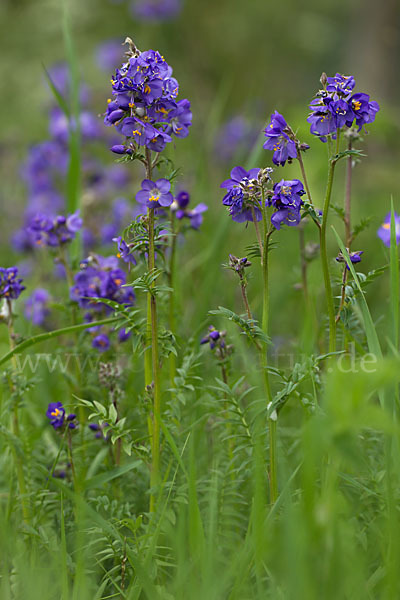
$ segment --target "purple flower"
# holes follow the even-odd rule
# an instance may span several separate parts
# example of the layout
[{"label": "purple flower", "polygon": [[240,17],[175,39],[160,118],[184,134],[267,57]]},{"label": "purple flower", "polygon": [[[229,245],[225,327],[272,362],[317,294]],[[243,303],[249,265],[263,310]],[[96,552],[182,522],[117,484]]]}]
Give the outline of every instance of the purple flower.
[{"label": "purple flower", "polygon": [[342,96],[348,97],[351,93],[355,86],[355,81],[353,76],[346,76],[338,73],[333,77],[327,77],[327,84],[326,88],[327,92],[332,92]]},{"label": "purple flower", "polygon": [[369,95],[362,93],[356,93],[351,95],[355,86],[355,82],[353,76],[345,76],[337,73],[334,77],[328,77],[327,80],[326,90],[322,90],[318,92],[315,99],[311,102],[310,107],[312,111],[307,120],[311,125],[311,133],[320,137],[321,141],[325,142],[327,134],[335,138],[337,130],[346,127],[351,128],[355,118],[359,131],[366,124],[374,121],[376,114],[379,110],[379,106],[377,102],[371,101]]},{"label": "purple flower", "polygon": [[77,302],[81,308],[89,309],[95,312],[103,312],[108,313],[113,310],[105,304],[95,302],[90,299],[99,299],[104,298],[125,305],[132,305],[135,299],[133,291],[131,287],[123,287],[126,282],[126,275],[122,270],[118,268],[118,258],[113,256],[105,258],[99,255],[91,255],[90,259],[86,260],[81,263],[81,270],[75,275],[74,284],[70,291],[70,295],[71,299]]},{"label": "purple flower", "polygon": [[[158,51],[149,50],[132,56],[115,72],[112,80],[113,98],[109,99],[104,121],[107,126],[115,126],[117,131],[128,139],[128,146],[134,150],[136,145],[140,147],[146,147],[155,152],[161,152],[172,139],[172,134],[178,137],[187,137],[192,118],[189,100],[175,101],[179,90],[179,85],[177,81],[172,75],[172,69]],[[126,144],[114,144],[111,149],[116,153],[126,153]]]},{"label": "purple flower", "polygon": [[126,146],[121,144],[117,144],[110,147],[110,149],[111,151],[117,154],[121,155],[128,154],[126,155],[130,155],[132,154],[132,150]]},{"label": "purple flower", "polygon": [[112,39],[104,42],[97,46],[96,51],[96,59],[98,66],[106,72],[113,71],[114,65],[120,61],[123,54],[123,49],[121,43],[119,39]]},{"label": "purple flower", "polygon": [[50,418],[50,423],[54,429],[58,429],[62,427],[64,423],[65,414],[65,410],[63,406],[62,402],[54,402],[48,404],[48,408],[46,412],[46,417]]},{"label": "purple flower", "polygon": [[201,203],[192,209],[189,209],[188,207],[190,200],[190,194],[186,191],[182,190],[176,195],[173,203],[171,206],[171,210],[174,212],[177,219],[180,220],[187,218],[190,220],[190,226],[194,229],[199,229],[202,223],[203,219],[203,213],[207,211],[208,207],[205,203]]},{"label": "purple flower", "polygon": [[190,201],[190,196],[188,192],[183,190],[176,195],[175,199],[180,209],[185,209],[188,205]]},{"label": "purple flower", "polygon": [[122,343],[128,340],[131,336],[131,331],[127,331],[125,328],[121,328],[118,332],[118,341]]},{"label": "purple flower", "polygon": [[[267,139],[263,146],[264,149],[272,150],[274,152],[272,160],[274,164],[285,166],[286,160],[296,158],[297,154],[296,144],[293,138],[294,136],[292,131],[288,126],[282,115],[281,116],[276,110],[271,116],[271,122],[265,130],[265,135]],[[290,134],[293,137],[289,137]]]},{"label": "purple flower", "polygon": [[[351,263],[355,264],[361,262],[361,256],[363,253],[363,251],[359,251],[349,252],[348,250]],[[342,263],[346,263],[346,260],[341,251],[336,258],[336,261]],[[347,270],[351,270],[350,269],[347,263],[346,266]]]},{"label": "purple flower", "polygon": [[[391,244],[391,213],[386,215],[383,225],[378,229],[377,235],[388,248]],[[395,226],[396,244],[399,244],[400,240],[400,216],[396,213],[394,214],[395,222]]]},{"label": "purple flower", "polygon": [[256,141],[259,133],[258,128],[254,126],[242,116],[239,115],[232,118],[223,125],[217,133],[217,137],[215,143],[215,153],[217,158],[227,162],[233,159],[240,152],[241,154],[249,151]]},{"label": "purple flower", "polygon": [[213,325],[209,326],[207,335],[201,339],[200,344],[202,345],[208,343],[210,344],[210,349],[212,350],[218,345],[224,347],[225,343],[223,339],[225,333],[218,331]]},{"label": "purple flower", "polygon": [[47,290],[41,288],[37,288],[29,297],[25,302],[25,317],[29,320],[31,320],[33,324],[39,326],[43,324],[50,313],[48,306],[50,299],[50,295]]},{"label": "purple flower", "polygon": [[305,194],[302,182],[296,179],[294,180],[282,180],[274,185],[272,197],[268,200],[268,204],[273,206],[277,209],[270,219],[275,228],[279,230],[282,224],[285,224],[289,226],[295,226],[299,224],[301,218],[300,211],[302,203],[301,197]]},{"label": "purple flower", "polygon": [[178,15],[181,10],[181,0],[135,0],[132,4],[132,13],[137,18],[146,21],[164,21],[173,19]]},{"label": "purple flower", "polygon": [[23,290],[26,289],[22,284],[23,279],[17,278],[18,272],[18,267],[12,267],[10,268],[0,268],[0,298],[13,299],[17,299]]},{"label": "purple flower", "polygon": [[375,119],[376,113],[380,110],[379,104],[375,101],[370,101],[370,96],[364,93],[357,93],[352,95],[349,101],[355,116],[357,126],[359,131],[366,124],[373,122]]},{"label": "purple flower", "polygon": [[185,99],[178,102],[176,108],[170,112],[168,116],[169,126],[166,133],[170,133],[172,132],[175,136],[183,138],[188,136],[189,132],[189,127],[192,121],[192,115],[190,101]]},{"label": "purple flower", "polygon": [[108,336],[104,334],[99,334],[99,335],[95,337],[92,341],[92,347],[97,349],[100,352],[104,352],[108,350],[110,346],[110,341]]},{"label": "purple flower", "polygon": [[115,238],[113,238],[113,241],[118,243],[117,244],[118,250],[117,257],[122,259],[124,262],[129,263],[136,265],[137,263],[132,253],[130,248],[127,244],[122,238],[123,237],[119,236]]},{"label": "purple flower", "polygon": [[59,215],[53,218],[50,218],[43,214],[37,214],[30,222],[27,229],[36,245],[41,246],[48,245],[46,246],[55,247],[71,241],[75,238],[76,233],[82,228],[82,220],[79,215],[79,210],[74,213],[66,216]]},{"label": "purple flower", "polygon": [[165,179],[158,179],[156,182],[146,179],[142,181],[142,188],[136,195],[137,202],[145,205],[149,208],[167,207],[171,205],[173,201],[173,197],[170,192],[171,184],[169,180]]},{"label": "purple flower", "polygon": [[229,212],[235,222],[253,221],[253,211],[258,222],[262,218],[260,200],[260,194],[256,179],[260,169],[254,168],[246,171],[243,167],[239,166],[232,169],[231,174],[231,178],[223,182],[220,187],[225,188],[228,190],[223,199],[223,204],[229,207]]},{"label": "purple flower", "polygon": [[330,98],[317,98],[311,102],[310,107],[312,111],[307,120],[311,125],[310,129],[311,133],[320,137],[321,141],[325,142],[327,135],[335,133],[337,128],[335,118],[329,107],[331,100]]}]

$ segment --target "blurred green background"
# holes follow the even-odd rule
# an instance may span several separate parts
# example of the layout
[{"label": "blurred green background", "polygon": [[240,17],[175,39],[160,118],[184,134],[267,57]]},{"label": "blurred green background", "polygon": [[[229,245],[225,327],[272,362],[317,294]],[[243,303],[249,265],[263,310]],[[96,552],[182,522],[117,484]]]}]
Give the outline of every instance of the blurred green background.
[{"label": "blurred green background", "polygon": [[[3,89],[0,114],[1,142],[1,265],[8,266],[19,260],[8,244],[10,231],[21,225],[21,213],[26,201],[26,191],[18,171],[30,145],[47,138],[50,95],[44,83],[43,68],[65,58],[62,23],[64,9],[69,13],[74,45],[79,58],[80,78],[92,88],[91,110],[102,114],[110,91],[108,75],[96,65],[97,46],[108,39],[131,36],[142,50],[149,48],[159,49],[171,65],[180,84],[180,98],[190,98],[193,110],[193,124],[189,138],[179,141],[169,155],[182,169],[180,185],[189,188],[194,203],[205,202],[210,206],[201,233],[189,236],[181,257],[180,284],[185,297],[181,320],[186,328],[193,327],[205,319],[208,310],[222,304],[240,311],[238,290],[232,276],[220,268],[229,252],[244,257],[248,245],[254,242],[254,230],[232,222],[221,202],[223,194],[219,187],[234,165],[271,166],[271,153],[262,150],[264,124],[275,109],[282,113],[302,140],[312,145],[305,159],[315,204],[321,206],[324,192],[327,154],[326,146],[310,135],[307,121],[308,103],[318,89],[321,72],[353,74],[355,78],[357,91],[364,91],[380,103],[381,109],[363,144],[366,156],[354,173],[354,222],[365,216],[372,217],[371,227],[361,234],[354,249],[364,249],[360,270],[366,272],[387,262],[387,251],[376,237],[376,230],[389,209],[392,194],[398,207],[397,180],[400,151],[399,81],[395,57],[399,55],[400,36],[399,27],[400,5],[394,0],[378,3],[371,0],[340,0],[326,2],[286,0],[282,2],[228,0],[184,0],[182,13],[172,22],[152,23],[139,22],[132,17],[128,3],[108,0],[0,0],[0,75]],[[276,235],[278,246],[272,258],[272,333],[289,339],[297,334],[298,313],[302,308],[301,292],[294,288],[300,277],[297,230],[285,228]],[[215,150],[215,141],[219,127],[229,119],[240,114],[247,118],[261,134],[253,154],[255,163],[249,163],[249,153],[239,153],[228,161],[220,161]],[[311,289],[317,305],[323,303],[319,262],[310,266]],[[386,305],[387,286],[378,281],[371,289],[372,311]],[[341,163],[337,171],[332,202],[342,205],[344,190],[344,167]],[[249,291],[257,317],[261,300],[258,280],[255,276],[250,283]],[[300,177],[298,165],[276,168],[275,179]],[[315,229],[309,224],[305,233],[307,241],[317,241]],[[111,164],[114,158],[105,147],[99,149],[106,163]],[[140,181],[140,175],[131,192],[132,203]],[[338,247],[331,238],[332,262]],[[333,266],[333,274],[340,278],[340,267]],[[342,226],[333,214],[333,219],[342,233]]]}]

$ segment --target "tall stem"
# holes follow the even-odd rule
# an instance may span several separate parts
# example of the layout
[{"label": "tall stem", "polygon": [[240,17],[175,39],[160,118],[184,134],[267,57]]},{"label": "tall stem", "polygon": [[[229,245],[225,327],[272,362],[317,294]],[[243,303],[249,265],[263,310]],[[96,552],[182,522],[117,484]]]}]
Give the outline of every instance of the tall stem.
[{"label": "tall stem", "polygon": [[[22,461],[14,446],[12,446],[12,451],[16,467],[18,484],[20,495],[21,506],[24,523],[29,524],[30,520],[30,511],[27,496],[27,490]],[[10,299],[6,300],[7,306],[8,318],[7,320],[10,351],[14,351],[15,346],[13,322],[12,303]],[[12,428],[15,438],[20,439],[19,417],[18,410],[18,398],[15,396],[12,408],[13,413],[12,418]],[[11,378],[10,385],[11,396],[16,395],[17,389]],[[15,357],[15,354],[11,360],[13,373],[16,374],[17,368]]]},{"label": "tall stem", "polygon": [[[344,208],[345,216],[344,220],[345,224],[345,231],[346,247],[350,250],[352,240],[351,223],[351,204],[352,182],[352,175],[353,161],[351,155],[347,157],[346,183]],[[348,143],[348,150],[351,151],[352,149],[352,140],[350,139]]]},{"label": "tall stem", "polygon": [[302,157],[301,152],[299,147],[297,147],[297,157],[300,167],[302,175],[302,176],[306,190],[309,202],[312,204],[312,200],[309,186],[306,174]]},{"label": "tall stem", "polygon": [[243,301],[247,316],[249,320],[252,320],[252,316],[247,296],[246,287],[246,282],[244,277],[240,275],[240,284],[242,296]]},{"label": "tall stem", "polygon": [[322,267],[324,280],[326,299],[329,321],[329,352],[334,352],[336,348],[336,323],[334,305],[329,269],[329,265],[327,251],[326,231],[333,183],[334,173],[336,161],[331,159],[330,158],[327,185],[324,203],[322,223],[320,230],[320,247]]},{"label": "tall stem", "polygon": [[[175,218],[174,213],[172,213],[171,220],[171,232],[172,236],[171,243],[171,250],[170,257],[168,274],[169,286],[171,290],[169,294],[169,329],[174,335],[175,331],[175,292],[174,288],[175,282],[175,268],[176,246]],[[171,353],[169,362],[170,364],[170,377],[171,385],[173,388],[176,371],[176,358],[173,352]]]},{"label": "tall stem", "polygon": [[258,224],[254,207],[252,205],[251,210],[251,212],[256,233],[257,240],[259,247],[261,259],[261,264],[263,264],[264,257],[263,256],[263,244]]},{"label": "tall stem", "polygon": [[302,223],[300,223],[298,228],[299,232],[299,244],[300,252],[301,270],[302,288],[306,307],[308,307],[308,292],[307,269],[307,263],[305,250],[304,228]]},{"label": "tall stem", "polygon": [[[262,260],[263,282],[263,303],[262,328],[265,334],[268,335],[269,313],[269,267],[268,263],[269,253],[269,239],[273,230],[268,231],[268,217],[265,202],[264,194],[263,192],[262,203],[262,210],[264,233]],[[276,448],[277,444],[276,435],[276,421],[268,417],[269,441],[269,472],[270,494],[270,500],[271,504],[275,503],[278,495],[277,476],[277,465]],[[272,401],[272,397],[269,378],[267,348],[261,352],[262,367],[264,376],[264,384],[268,408]]]},{"label": "tall stem", "polygon": [[[152,489],[158,484],[159,480],[160,456],[160,431],[161,401],[159,371],[158,332],[157,323],[157,312],[156,297],[151,290],[148,295],[148,304],[147,325],[147,332],[151,332],[151,366],[153,389],[153,408],[152,431],[152,459],[150,485]],[[153,272],[155,267],[155,258],[154,227],[155,217],[153,208],[148,208],[148,234],[149,238],[148,259],[148,268],[149,272]],[[151,154],[150,150],[146,148],[146,172],[147,178],[151,180],[152,173]],[[150,500],[150,512],[153,512],[155,508],[155,498],[153,493],[151,493]],[[155,281],[151,286],[154,287]]]}]

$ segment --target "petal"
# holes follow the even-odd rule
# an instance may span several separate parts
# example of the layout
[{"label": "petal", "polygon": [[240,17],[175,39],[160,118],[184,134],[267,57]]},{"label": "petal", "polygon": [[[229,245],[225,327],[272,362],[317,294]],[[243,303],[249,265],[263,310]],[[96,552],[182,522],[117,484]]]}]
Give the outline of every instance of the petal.
[{"label": "petal", "polygon": [[239,166],[232,168],[231,174],[231,178],[235,181],[238,182],[242,180],[243,178],[248,177],[248,173],[243,167]]},{"label": "petal", "polygon": [[160,206],[167,207],[171,205],[173,201],[173,197],[171,193],[169,192],[161,195],[158,202],[159,202]]},{"label": "petal", "polygon": [[150,195],[149,191],[145,190],[140,190],[136,195],[136,201],[142,204],[148,202]]},{"label": "petal", "polygon": [[171,188],[171,184],[169,180],[164,178],[163,178],[156,180],[156,186],[163,194],[169,192],[170,188]]}]

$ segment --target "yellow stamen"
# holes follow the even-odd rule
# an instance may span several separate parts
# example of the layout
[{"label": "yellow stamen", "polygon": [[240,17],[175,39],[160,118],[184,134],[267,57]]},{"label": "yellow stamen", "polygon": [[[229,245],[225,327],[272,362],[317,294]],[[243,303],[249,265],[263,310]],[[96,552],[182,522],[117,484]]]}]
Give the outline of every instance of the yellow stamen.
[{"label": "yellow stamen", "polygon": [[355,111],[356,111],[360,110],[361,106],[361,102],[359,101],[353,101],[353,107]]},{"label": "yellow stamen", "polygon": [[148,94],[152,91],[151,90],[150,86],[146,84],[144,88],[144,93]]}]

